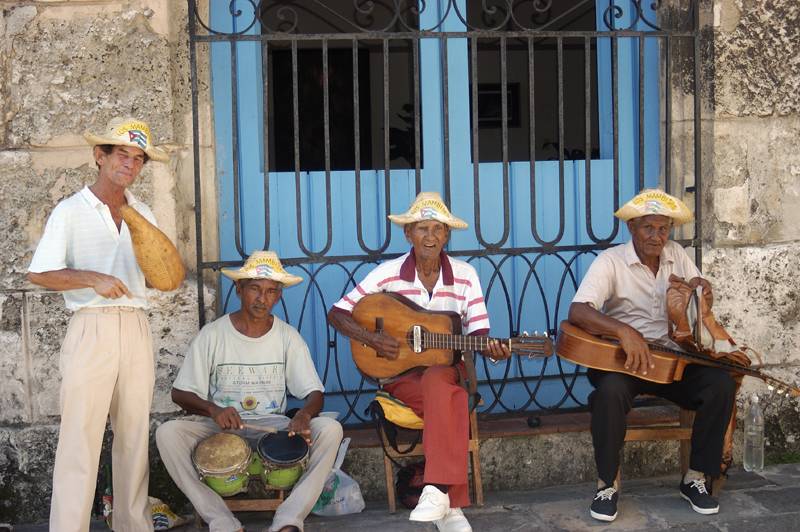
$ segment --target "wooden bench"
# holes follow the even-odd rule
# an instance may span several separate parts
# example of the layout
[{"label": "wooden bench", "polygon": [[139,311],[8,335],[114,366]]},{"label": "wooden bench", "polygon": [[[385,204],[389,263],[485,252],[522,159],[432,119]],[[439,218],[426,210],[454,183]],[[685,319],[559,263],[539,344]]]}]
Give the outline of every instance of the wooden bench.
[{"label": "wooden bench", "polygon": [[[475,427],[472,433],[479,436],[474,443],[470,440],[470,446],[472,467],[480,480],[479,448],[481,440],[525,436],[529,437],[548,434],[576,432],[588,432],[590,428],[590,414],[586,412],[574,412],[542,415],[540,425],[534,428],[528,426],[528,414],[519,414],[490,416],[479,419],[472,415],[470,425]],[[646,404],[633,408],[628,416],[628,430],[624,441],[680,441],[680,460],[682,471],[688,469],[693,412],[682,410],[671,404]],[[361,427],[345,429],[345,436],[351,438],[350,448],[361,448],[380,447],[381,443],[374,427],[369,424]],[[389,460],[384,455],[387,494],[389,498],[390,512],[396,508],[393,479],[394,471]],[[480,505],[483,501],[482,485],[475,483],[475,502]],[[412,456],[422,456],[421,449],[417,448]],[[480,485],[480,500],[477,492]]]},{"label": "wooden bench", "polygon": [[[644,426],[637,424],[635,419],[631,419],[631,415],[636,409],[632,410],[628,417],[629,424],[625,436],[625,442],[634,441],[670,441],[677,440],[681,444],[679,453],[681,469],[681,474],[685,474],[689,467],[689,460],[691,447],[690,443],[692,431],[692,425],[695,412],[680,408],[678,412],[678,424],[658,422]],[[618,489],[621,485],[621,478],[622,464],[620,464],[616,478]]]}]

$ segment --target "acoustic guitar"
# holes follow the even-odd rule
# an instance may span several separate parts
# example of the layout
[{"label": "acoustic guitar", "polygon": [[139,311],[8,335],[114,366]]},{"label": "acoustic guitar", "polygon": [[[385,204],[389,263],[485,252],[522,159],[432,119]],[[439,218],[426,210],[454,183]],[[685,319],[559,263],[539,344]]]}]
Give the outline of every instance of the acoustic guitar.
[{"label": "acoustic guitar", "polygon": [[800,396],[800,389],[770,376],[752,367],[739,365],[726,360],[715,359],[705,354],[666,347],[658,344],[648,343],[654,367],[648,369],[647,375],[636,373],[624,366],[626,358],[625,353],[617,341],[592,335],[567,321],[562,321],[557,337],[556,352],[558,356],[570,362],[590,368],[623,373],[656,383],[666,384],[681,380],[686,366],[690,364],[698,364],[725,369],[735,373],[760,379],[779,392],[796,397]]},{"label": "acoustic guitar", "polygon": [[[355,340],[351,340],[352,355],[357,367],[364,375],[374,378],[387,378],[399,375],[413,368],[437,365],[453,365],[459,361],[462,351],[481,351],[487,349],[491,337],[461,335],[461,317],[455,312],[426,310],[403,296],[392,293],[377,293],[365,296],[357,303],[352,312],[352,316],[359,325],[372,332],[379,332],[395,338],[400,345],[398,358],[392,360],[379,356],[374,349]],[[506,344],[513,353],[526,354],[530,357],[549,357],[553,352],[551,339],[546,335],[535,334],[497,340]]]}]

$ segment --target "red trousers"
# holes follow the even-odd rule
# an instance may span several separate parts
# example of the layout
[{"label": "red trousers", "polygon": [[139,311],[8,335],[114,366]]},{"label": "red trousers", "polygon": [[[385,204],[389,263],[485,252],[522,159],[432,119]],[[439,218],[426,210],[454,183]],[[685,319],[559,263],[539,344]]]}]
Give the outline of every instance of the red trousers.
[{"label": "red trousers", "polygon": [[402,376],[393,382],[384,386],[385,390],[408,405],[424,420],[423,443],[426,462],[423,482],[427,484],[447,485],[451,508],[465,507],[470,505],[468,485],[468,451],[469,425],[467,392],[459,384],[458,366],[431,366],[421,373],[414,373]]}]

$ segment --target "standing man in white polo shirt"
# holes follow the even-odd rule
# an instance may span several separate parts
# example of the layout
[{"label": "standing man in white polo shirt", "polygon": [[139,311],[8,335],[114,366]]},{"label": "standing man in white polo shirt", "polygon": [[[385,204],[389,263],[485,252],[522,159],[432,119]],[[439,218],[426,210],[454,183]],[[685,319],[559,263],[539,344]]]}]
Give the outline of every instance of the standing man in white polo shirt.
[{"label": "standing man in white polo shirt", "polygon": [[62,381],[60,396],[61,422],[53,476],[50,528],[59,532],[88,530],[106,418],[110,415],[114,435],[113,451],[114,530],[137,532],[154,529],[148,501],[149,462],[148,458],[149,416],[154,380],[154,361],[150,329],[143,309],[147,306],[144,275],[137,264],[129,231],[120,214],[121,206],[130,205],[152,223],[156,223],[151,210],[128,191],[149,159],[169,161],[168,154],[153,146],[149,125],[133,118],[114,118],[101,135],[86,132],[84,136],[92,148],[99,175],[94,183],[59,203],[52,212],[29,268],[28,280],[51,290],[63,291],[66,307],[73,312],[61,349],[60,366]]}]

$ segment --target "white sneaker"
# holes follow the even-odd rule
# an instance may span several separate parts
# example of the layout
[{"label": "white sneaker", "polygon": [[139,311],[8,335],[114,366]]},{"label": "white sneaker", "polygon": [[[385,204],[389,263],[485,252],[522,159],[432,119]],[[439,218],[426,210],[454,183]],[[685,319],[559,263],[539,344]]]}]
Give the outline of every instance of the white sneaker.
[{"label": "white sneaker", "polygon": [[460,508],[452,508],[442,519],[435,521],[435,523],[439,532],[472,532],[472,529],[467,519]]},{"label": "white sneaker", "polygon": [[421,494],[417,505],[411,512],[409,516],[410,521],[428,522],[441,520],[448,514],[450,501],[448,495],[432,485],[425,485]]}]

